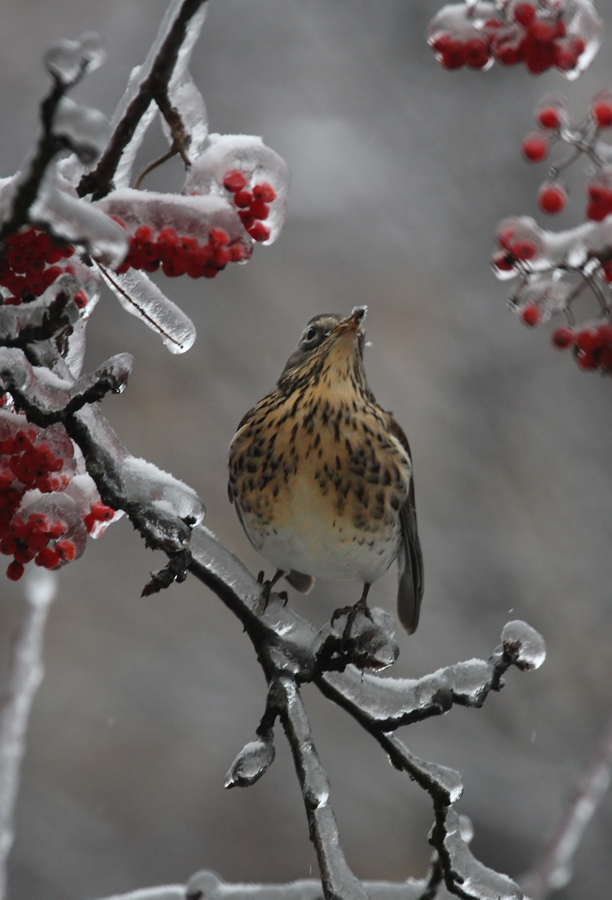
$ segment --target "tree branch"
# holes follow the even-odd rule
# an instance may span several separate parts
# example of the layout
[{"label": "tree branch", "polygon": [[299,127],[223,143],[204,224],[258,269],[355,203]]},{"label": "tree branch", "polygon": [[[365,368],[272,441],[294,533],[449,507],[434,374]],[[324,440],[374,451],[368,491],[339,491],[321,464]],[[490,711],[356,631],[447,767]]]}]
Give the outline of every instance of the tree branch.
[{"label": "tree branch", "polygon": [[[123,153],[133,138],[140,122],[152,102],[157,102],[160,110],[165,110],[167,120],[171,110],[178,115],[169,103],[167,90],[180,52],[184,43],[189,23],[207,0],[183,0],[170,25],[152,64],[148,75],[143,79],[116,126],[110,140],[95,169],[83,176],[77,190],[80,197],[91,194],[93,201],[102,198],[113,189],[113,181]],[[169,125],[175,132],[176,126],[175,116],[170,115]]]},{"label": "tree branch", "polygon": [[43,677],[42,651],[44,631],[49,608],[57,589],[56,576],[45,570],[38,569],[29,574],[24,583],[26,604],[20,631],[15,643],[12,662],[0,714],[0,900],[4,899],[6,888],[6,863],[13,841],[13,815],[19,784],[20,768],[25,749],[25,738],[32,702]]}]

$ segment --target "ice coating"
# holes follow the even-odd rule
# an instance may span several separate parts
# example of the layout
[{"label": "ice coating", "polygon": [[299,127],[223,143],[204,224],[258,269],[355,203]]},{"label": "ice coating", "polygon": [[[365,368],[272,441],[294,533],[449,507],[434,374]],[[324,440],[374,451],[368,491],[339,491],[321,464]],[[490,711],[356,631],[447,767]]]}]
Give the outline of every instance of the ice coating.
[{"label": "ice coating", "polygon": [[158,886],[140,889],[119,895],[115,894],[111,897],[105,898],[105,900],[185,900],[185,885],[162,885]]},{"label": "ice coating", "polygon": [[110,136],[110,131],[108,123],[104,115],[97,110],[76,103],[67,97],[63,97],[58,105],[53,122],[53,132],[67,140],[71,148],[77,155],[81,162],[88,164],[93,162],[100,156]]},{"label": "ice coating", "polygon": [[250,786],[260,779],[274,761],[275,753],[273,741],[259,737],[254,741],[247,743],[235,759],[227,774],[224,784],[226,788]]},{"label": "ice coating", "polygon": [[[0,305],[0,330],[6,343],[18,340],[26,328],[41,328],[44,324],[49,313],[49,308],[60,295],[67,295],[69,300],[74,297],[78,289],[75,279],[67,275],[58,280],[63,284],[56,282],[52,285],[39,297],[27,304],[15,306],[11,305]],[[71,324],[74,328],[79,318],[79,310],[76,303],[68,302],[64,308],[61,319],[60,328]],[[64,279],[74,282],[75,290],[69,288]]]},{"label": "ice coating", "polygon": [[454,702],[469,706],[479,706],[486,695],[492,674],[492,663],[474,659],[436,671],[419,679],[405,679],[383,678],[368,674],[358,675],[348,670],[343,673],[326,673],[322,678],[350,702],[355,704],[388,730],[440,713],[447,711]]},{"label": "ice coating", "polygon": [[444,796],[441,801],[448,806],[457,802],[463,794],[463,785],[460,774],[454,769],[424,760],[412,754],[401,741],[395,737],[391,737],[390,742],[402,758],[404,763],[404,769],[439,801],[441,792]]},{"label": "ice coating", "polygon": [[[139,93],[142,84],[150,75],[161,48],[173,27],[183,5],[183,0],[172,0],[167,9],[156,37],[143,64],[133,69],[126,89],[111,119],[111,132],[115,131],[131,103]],[[117,188],[129,186],[134,161],[148,127],[157,113],[157,106],[152,102],[147,111],[140,121],[131,140],[124,149],[115,173],[114,183]],[[204,3],[188,23],[185,38],[182,43],[172,75],[171,84],[180,84],[182,78],[187,69],[192,50],[204,22],[208,5]]]},{"label": "ice coating", "polygon": [[44,64],[51,75],[67,86],[74,84],[84,73],[93,71],[104,63],[106,55],[101,38],[93,32],[88,32],[83,34],[76,40],[63,39],[52,45],[44,56]]},{"label": "ice coating", "polygon": [[194,490],[178,479],[145,460],[128,455],[123,459],[121,469],[125,487],[132,501],[151,504],[156,508],[179,519],[191,519],[199,523],[204,516],[204,507]]},{"label": "ice coating", "polygon": [[449,809],[446,814],[446,834],[443,842],[445,850],[449,855],[456,885],[461,896],[470,900],[523,900],[523,895],[518,886],[509,877],[491,870],[475,859],[462,836],[460,817],[454,810]]},{"label": "ice coating", "polygon": [[128,248],[125,231],[100,210],[88,203],[79,199],[73,187],[57,173],[55,166],[49,166],[42,181],[37,196],[30,209],[30,219],[35,224],[41,224],[48,227],[53,235],[74,244],[84,244],[94,258],[109,266],[119,265],[125,256]]},{"label": "ice coating", "polygon": [[525,669],[538,669],[546,659],[546,645],[542,636],[534,629],[522,620],[514,620],[505,624],[502,634],[502,642],[504,647],[518,645],[518,657],[516,664]]},{"label": "ice coating", "polygon": [[27,521],[31,514],[43,515],[54,521],[61,521],[65,527],[61,535],[62,541],[70,541],[74,547],[74,556],[69,558],[60,558],[55,568],[61,568],[73,559],[77,559],[83,554],[87,541],[87,531],[80,515],[74,499],[65,492],[41,493],[38,489],[26,491],[15,516]]},{"label": "ice coating", "polygon": [[[173,78],[169,87],[169,94],[171,103],[179,112],[185,131],[189,138],[187,153],[190,159],[196,159],[202,154],[206,147],[208,140],[208,120],[206,106],[201,93],[193,81],[189,71],[185,70],[179,79]],[[172,144],[172,136],[170,128],[162,117],[162,127],[168,140]]]},{"label": "ice coating", "polygon": [[566,309],[568,297],[571,292],[570,286],[554,276],[542,275],[520,285],[516,291],[509,298],[511,303],[515,304],[519,312],[526,306],[536,306],[540,313],[540,322],[548,321],[554,314]]},{"label": "ice coating", "polygon": [[192,161],[192,165],[187,174],[182,193],[186,195],[213,194],[226,198],[227,193],[223,187],[223,179],[228,171],[237,171],[243,175],[249,188],[261,183],[268,183],[275,190],[276,198],[270,204],[269,214],[265,221],[266,225],[270,230],[270,236],[262,243],[269,245],[277,239],[285,219],[290,176],[288,166],[280,155],[265,145],[260,137],[243,135],[228,135],[210,134],[209,143],[204,153]]},{"label": "ice coating", "polygon": [[99,270],[104,281],[113,292],[126,311],[140,319],[150,328],[161,336],[164,344],[172,353],[183,353],[190,349],[196,339],[196,331],[193,323],[176,304],[169,300],[144,272],[131,269],[121,274],[107,271],[102,266]]},{"label": "ice coating", "polygon": [[564,73],[569,80],[574,80],[589,67],[600,47],[603,34],[603,23],[596,11],[594,4],[589,0],[565,0],[565,18],[568,23],[567,32],[569,37],[576,36],[583,39],[586,44],[585,49],[578,59],[577,65],[572,69]]},{"label": "ice coating", "polygon": [[[184,890],[183,900],[323,900],[321,881],[314,879],[305,879],[283,884],[226,883],[214,872],[204,870],[193,875]],[[421,900],[426,889],[426,883],[410,880],[403,883],[397,883],[377,881],[362,881],[363,886],[370,900]],[[133,898],[133,900],[158,900],[157,895]],[[113,900],[132,900],[131,894]]]},{"label": "ice coating", "polygon": [[324,627],[320,633],[322,645],[328,634],[333,633],[347,644],[348,659],[360,669],[373,669],[380,671],[394,664],[399,656],[399,647],[393,639],[396,625],[395,618],[384,610],[375,607],[367,612],[359,610],[352,620],[348,633],[346,629],[349,622],[348,613],[338,616],[334,622],[333,629]]},{"label": "ice coating", "polygon": [[194,237],[206,243],[212,228],[219,228],[225,230],[231,240],[246,237],[242,224],[235,211],[226,198],[219,195],[209,196],[186,196],[126,188],[122,188],[111,193],[99,201],[91,205],[109,216],[113,215],[121,219],[131,234],[141,225],[148,225],[156,232],[171,226],[179,235]]}]

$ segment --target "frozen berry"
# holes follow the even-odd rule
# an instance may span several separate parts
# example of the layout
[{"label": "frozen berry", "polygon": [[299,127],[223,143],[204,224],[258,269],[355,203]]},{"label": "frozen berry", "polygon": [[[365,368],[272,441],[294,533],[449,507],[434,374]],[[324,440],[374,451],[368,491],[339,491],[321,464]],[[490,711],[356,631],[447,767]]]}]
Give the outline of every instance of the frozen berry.
[{"label": "frozen berry", "polygon": [[530,304],[522,308],[520,315],[525,324],[532,327],[538,325],[541,320],[541,313],[537,306]]},{"label": "frozen berry", "polygon": [[565,206],[567,199],[567,194],[563,185],[559,182],[545,183],[540,189],[538,196],[538,202],[541,209],[545,212],[551,214],[555,214],[561,211]]},{"label": "frozen berry", "polygon": [[560,349],[566,349],[574,344],[574,330],[568,326],[561,326],[556,328],[552,335],[551,340],[554,346]]},{"label": "frozen berry", "polygon": [[522,150],[525,157],[530,161],[535,162],[539,162],[546,158],[549,148],[549,141],[547,135],[535,131],[528,134],[525,138],[522,145]]}]

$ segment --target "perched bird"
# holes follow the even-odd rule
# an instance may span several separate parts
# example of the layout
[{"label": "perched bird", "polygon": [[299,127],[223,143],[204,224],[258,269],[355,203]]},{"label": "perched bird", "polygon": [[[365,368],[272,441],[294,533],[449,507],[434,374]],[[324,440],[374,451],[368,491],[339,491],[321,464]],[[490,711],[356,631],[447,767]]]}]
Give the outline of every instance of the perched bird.
[{"label": "perched bird", "polygon": [[423,589],[423,566],[417,526],[411,456],[408,441],[392,415],[380,408],[367,384],[363,363],[365,336],[361,324],[367,309],[359,306],[346,318],[336,314],[320,314],[309,321],[275,388],[244,416],[229,448],[229,498],[252,545],[277,572],[263,587],[266,600],[273,585],[283,576],[298,591],[308,593],[316,576],[341,579],[358,578],[364,583],[362,595],[354,608],[366,608],[369,586],[381,577],[397,558],[399,568],[398,615],[409,634],[417,628]]}]

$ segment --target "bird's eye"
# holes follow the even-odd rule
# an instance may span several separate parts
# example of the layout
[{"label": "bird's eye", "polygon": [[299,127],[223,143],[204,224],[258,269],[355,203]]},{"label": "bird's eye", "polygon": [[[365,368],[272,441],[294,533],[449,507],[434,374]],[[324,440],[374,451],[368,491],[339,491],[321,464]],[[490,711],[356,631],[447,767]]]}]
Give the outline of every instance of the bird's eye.
[{"label": "bird's eye", "polygon": [[311,326],[307,330],[304,336],[305,341],[309,342],[313,340],[317,335],[318,331],[315,327]]}]

